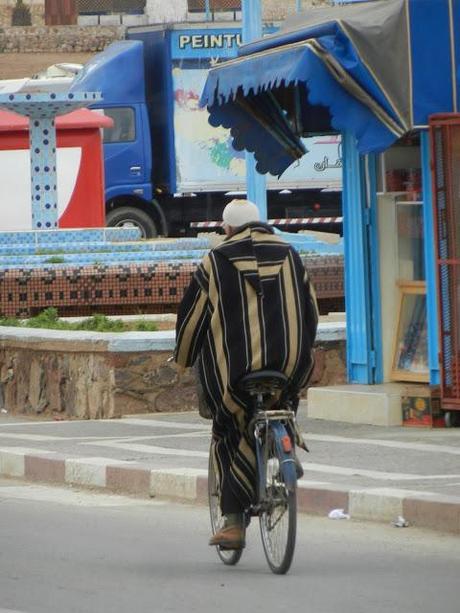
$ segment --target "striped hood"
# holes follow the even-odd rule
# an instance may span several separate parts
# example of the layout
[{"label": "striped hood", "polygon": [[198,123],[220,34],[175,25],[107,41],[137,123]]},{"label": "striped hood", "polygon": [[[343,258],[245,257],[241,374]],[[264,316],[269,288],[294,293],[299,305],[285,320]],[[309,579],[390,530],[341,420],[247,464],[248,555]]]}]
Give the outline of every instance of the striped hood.
[{"label": "striped hood", "polygon": [[[216,255],[224,258],[234,266],[254,289],[259,296],[263,295],[263,281],[273,279],[280,274],[283,265],[288,255],[289,245],[275,235],[272,226],[259,222],[252,222],[241,227],[235,234],[224,241],[215,251]],[[271,243],[275,249],[270,249]]]}]

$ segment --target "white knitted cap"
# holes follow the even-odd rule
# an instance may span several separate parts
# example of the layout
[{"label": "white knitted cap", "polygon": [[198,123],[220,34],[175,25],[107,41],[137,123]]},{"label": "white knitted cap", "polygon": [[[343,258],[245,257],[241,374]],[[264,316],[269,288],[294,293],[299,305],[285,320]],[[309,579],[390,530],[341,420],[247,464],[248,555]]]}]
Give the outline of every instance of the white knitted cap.
[{"label": "white knitted cap", "polygon": [[256,205],[250,201],[245,199],[235,199],[226,205],[223,212],[223,221],[227,226],[238,227],[248,223],[260,220],[260,216],[259,211]]}]

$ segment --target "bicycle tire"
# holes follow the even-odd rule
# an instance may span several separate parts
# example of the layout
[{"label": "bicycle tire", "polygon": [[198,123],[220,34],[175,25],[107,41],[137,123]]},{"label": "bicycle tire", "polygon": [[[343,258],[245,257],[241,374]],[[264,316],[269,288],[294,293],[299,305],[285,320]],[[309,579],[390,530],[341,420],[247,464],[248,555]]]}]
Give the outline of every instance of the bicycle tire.
[{"label": "bicycle tire", "polygon": [[[214,464],[211,447],[209,455],[208,474],[208,494],[212,534],[214,534],[223,527],[223,517],[220,509],[218,480]],[[218,555],[221,561],[226,565],[232,566],[238,563],[242,555],[243,550],[224,550],[217,546],[216,549]]]},{"label": "bicycle tire", "polygon": [[259,519],[262,542],[268,565],[274,574],[284,574],[288,572],[294,556],[296,538],[297,518],[297,501],[295,484],[289,491],[284,481],[281,458],[271,434],[267,443],[268,449],[262,449],[262,458],[267,457],[266,476],[266,490],[264,504]]}]

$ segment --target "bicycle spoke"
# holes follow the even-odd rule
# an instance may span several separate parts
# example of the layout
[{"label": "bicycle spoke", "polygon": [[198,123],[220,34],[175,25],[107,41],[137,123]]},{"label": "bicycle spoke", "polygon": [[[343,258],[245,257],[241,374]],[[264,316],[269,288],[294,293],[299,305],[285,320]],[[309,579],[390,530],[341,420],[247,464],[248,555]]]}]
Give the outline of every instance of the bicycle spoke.
[{"label": "bicycle spoke", "polygon": [[[210,451],[208,474],[208,492],[210,515],[212,533],[214,534],[219,531],[224,527],[224,518],[221,512],[219,499],[220,499],[219,487],[212,457],[212,452]],[[242,554],[242,550],[223,550],[216,546],[216,548],[218,555],[222,562],[227,565],[235,565],[240,559]]]},{"label": "bicycle spoke", "polygon": [[289,569],[293,556],[295,541],[296,522],[295,493],[287,491],[276,450],[273,441],[269,445],[267,467],[266,492],[264,504],[264,511],[260,518],[261,535],[268,563],[272,571],[278,574],[283,574]]}]

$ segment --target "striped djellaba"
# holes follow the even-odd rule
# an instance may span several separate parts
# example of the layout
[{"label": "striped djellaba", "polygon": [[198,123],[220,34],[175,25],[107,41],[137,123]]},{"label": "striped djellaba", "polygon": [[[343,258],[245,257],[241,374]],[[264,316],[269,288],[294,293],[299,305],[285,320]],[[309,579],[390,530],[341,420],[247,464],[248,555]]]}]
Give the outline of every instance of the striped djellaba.
[{"label": "striped djellaba", "polygon": [[318,313],[314,291],[308,279],[308,275],[297,252],[274,233],[271,227],[259,222],[253,222],[238,229],[236,233],[206,255],[196,271],[180,305],[177,322],[175,360],[180,366],[189,367],[198,359],[200,378],[213,418],[213,449],[222,488],[228,487],[245,508],[253,501],[255,490],[255,457],[247,427],[250,419],[245,394],[237,391],[237,383],[245,374],[262,369],[278,370],[289,377],[292,395],[296,396],[298,392],[307,382],[313,366],[312,350],[318,321]]}]

